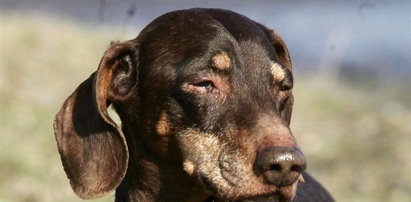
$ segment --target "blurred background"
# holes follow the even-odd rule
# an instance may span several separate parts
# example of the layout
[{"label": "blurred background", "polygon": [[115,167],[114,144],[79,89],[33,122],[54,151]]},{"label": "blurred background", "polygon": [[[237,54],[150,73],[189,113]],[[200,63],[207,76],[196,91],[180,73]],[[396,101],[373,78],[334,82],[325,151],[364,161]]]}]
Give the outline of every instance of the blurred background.
[{"label": "blurred background", "polygon": [[[291,127],[308,160],[308,169],[334,196],[339,201],[378,201],[411,202],[411,0],[346,0],[342,1],[320,0],[291,1],[277,0],[250,1],[246,0],[151,0],[0,0],[0,202],[30,201],[61,202],[80,201],[71,190],[57,151],[52,128],[54,116],[70,93],[95,70],[103,53],[111,41],[135,38],[142,28],[156,17],[168,11],[194,7],[213,7],[229,9],[241,13],[278,31],[288,45],[293,60],[295,80],[295,104]],[[113,194],[94,201],[113,201]]]}]

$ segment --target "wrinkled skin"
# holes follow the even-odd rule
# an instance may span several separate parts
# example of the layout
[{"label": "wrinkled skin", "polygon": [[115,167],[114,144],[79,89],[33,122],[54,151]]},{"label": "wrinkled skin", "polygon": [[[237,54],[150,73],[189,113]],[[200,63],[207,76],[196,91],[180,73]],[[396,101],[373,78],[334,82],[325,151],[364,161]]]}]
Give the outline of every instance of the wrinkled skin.
[{"label": "wrinkled skin", "polygon": [[[289,127],[293,102],[292,90],[293,82],[291,62],[286,45],[277,34],[265,27],[245,17],[230,11],[214,9],[191,9],[172,12],[159,17],[149,24],[136,39],[114,44],[107,50],[96,73],[80,85],[74,93],[69,97],[56,117],[55,126],[57,144],[66,173],[76,194],[85,199],[101,197],[116,188],[116,201],[291,201],[297,192],[296,200],[312,198],[316,201],[333,201],[327,191],[306,173],[284,186],[268,183],[256,166],[257,152],[273,146],[278,146],[299,149]],[[123,123],[121,128],[107,115],[107,108],[111,103]],[[301,185],[304,177],[309,178],[309,183]],[[300,193],[299,185],[306,191]]]}]

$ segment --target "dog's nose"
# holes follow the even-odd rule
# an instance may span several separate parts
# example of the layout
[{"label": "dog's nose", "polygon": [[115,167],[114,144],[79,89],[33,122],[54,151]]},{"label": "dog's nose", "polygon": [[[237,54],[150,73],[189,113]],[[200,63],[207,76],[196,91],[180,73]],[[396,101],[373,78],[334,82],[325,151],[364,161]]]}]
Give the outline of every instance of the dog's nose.
[{"label": "dog's nose", "polygon": [[304,156],[301,151],[297,148],[293,147],[286,147],[272,146],[261,151],[257,153],[257,155],[255,167],[257,172],[262,174],[267,183],[273,184],[277,186],[288,186],[292,184],[297,180],[303,170],[304,171],[306,168],[306,160]]}]

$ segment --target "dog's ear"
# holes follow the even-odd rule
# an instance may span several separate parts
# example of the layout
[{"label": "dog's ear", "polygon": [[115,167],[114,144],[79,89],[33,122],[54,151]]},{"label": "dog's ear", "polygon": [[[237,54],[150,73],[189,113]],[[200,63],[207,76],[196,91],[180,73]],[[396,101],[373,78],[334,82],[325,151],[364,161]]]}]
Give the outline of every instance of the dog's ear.
[{"label": "dog's ear", "polygon": [[115,103],[127,98],[127,97],[136,86],[137,74],[136,60],[134,55],[137,51],[136,44],[132,41],[113,44],[105,53],[100,63],[98,70],[94,73],[86,80],[69,96],[56,116],[54,124],[55,136],[58,148],[64,168],[74,192],[81,198],[86,199],[91,199],[100,197],[112,191],[120,184],[126,173],[128,162],[128,147],[124,136],[120,128],[109,116],[107,110],[110,103]]},{"label": "dog's ear", "polygon": [[[278,59],[280,63],[286,67],[292,72],[292,65],[290,55],[287,47],[285,43],[277,33],[273,30],[272,30],[261,24],[258,24],[262,29],[264,33],[265,33],[274,49]],[[294,100],[292,93],[291,91],[290,94],[286,101],[284,109],[281,112],[281,117],[285,120],[288,125],[290,125],[292,111]]]},{"label": "dog's ear", "polygon": [[265,26],[261,24],[258,24],[267,36],[271,44],[274,48],[277,55],[278,59],[281,64],[285,66],[291,71],[292,71],[292,65],[290,55],[287,46],[280,36],[274,30],[270,29]]}]

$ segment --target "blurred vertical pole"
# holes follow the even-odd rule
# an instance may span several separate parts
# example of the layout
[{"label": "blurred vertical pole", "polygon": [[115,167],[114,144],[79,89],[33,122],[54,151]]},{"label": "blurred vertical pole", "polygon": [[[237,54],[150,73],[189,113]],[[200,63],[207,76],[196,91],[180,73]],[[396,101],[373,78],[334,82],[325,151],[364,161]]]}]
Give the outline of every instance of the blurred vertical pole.
[{"label": "blurred vertical pole", "polygon": [[318,73],[321,78],[325,78],[330,80],[334,80],[338,79],[339,74],[340,74],[344,59],[350,46],[351,41],[352,37],[352,25],[350,22],[346,22],[343,24],[336,24],[333,29],[329,33],[323,51],[318,68]]},{"label": "blurred vertical pole", "polygon": [[100,5],[98,14],[99,16],[99,21],[102,22],[104,21],[104,13],[106,5],[106,0],[100,0]]},{"label": "blurred vertical pole", "polygon": [[132,18],[136,13],[137,7],[135,2],[131,2],[129,8],[127,10],[126,16],[124,21],[123,24],[123,28],[120,34],[121,38],[123,38],[126,34],[127,28],[129,25],[130,21]]}]

